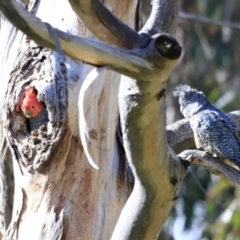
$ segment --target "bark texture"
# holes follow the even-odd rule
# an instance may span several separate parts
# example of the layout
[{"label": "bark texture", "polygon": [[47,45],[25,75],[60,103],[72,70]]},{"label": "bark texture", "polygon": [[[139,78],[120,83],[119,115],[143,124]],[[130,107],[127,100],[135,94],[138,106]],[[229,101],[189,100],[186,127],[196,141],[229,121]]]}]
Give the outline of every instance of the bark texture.
[{"label": "bark texture", "polygon": [[[186,152],[178,157],[171,148],[180,151],[192,143],[192,133],[187,122],[183,121],[166,129],[164,98],[165,89],[169,75],[181,54],[181,47],[171,35],[175,32],[178,4],[178,0],[152,0],[153,8],[149,19],[139,34],[130,28],[138,24],[138,1],[104,1],[110,12],[97,0],[69,1],[74,11],[83,21],[96,37],[115,46],[89,39],[78,37],[76,35],[92,36],[79,21],[66,1],[60,2],[43,0],[38,2],[24,3],[24,7],[47,23],[34,17],[13,1],[1,0],[0,8],[9,20],[39,44],[57,51],[56,53],[36,45],[7,23],[3,17],[1,21],[1,39],[7,39],[2,46],[5,54],[0,59],[4,70],[0,71],[3,87],[1,91],[1,119],[3,123],[0,127],[1,152],[2,156],[0,192],[5,195],[1,199],[1,233],[8,239],[32,239],[32,231],[37,239],[108,239],[112,236],[112,240],[121,239],[156,239],[176,199],[178,189],[185,174],[185,162],[189,161],[195,163],[199,161],[214,170],[216,166],[213,158],[207,158],[200,152]],[[21,95],[26,87],[33,87],[45,108],[44,118],[26,119],[19,106]],[[116,127],[118,120],[118,104],[117,95],[119,95],[119,102],[122,131],[122,142],[135,179],[134,189],[128,199],[131,190],[123,173],[124,166],[119,149],[116,145]],[[85,63],[67,58],[63,53],[71,57],[103,67],[97,69]],[[238,181],[237,173],[228,168],[228,174],[222,174]],[[100,167],[98,172],[87,163],[87,158],[92,165]],[[120,76],[107,68],[125,75]],[[122,19],[126,25],[117,18],[113,14]],[[221,167],[221,174],[224,170],[224,163]],[[185,134],[179,134],[185,129]]]},{"label": "bark texture", "polygon": [[[4,98],[4,112],[6,113],[3,119],[8,139],[11,147],[23,170],[26,168],[33,173],[38,168],[49,159],[56,149],[57,145],[65,131],[67,120],[67,82],[71,81],[63,57],[57,56],[50,51],[37,46],[31,42],[25,50],[20,50],[16,60],[17,63],[10,74],[10,78],[7,84],[7,91]],[[20,98],[24,89],[30,85],[37,91],[39,100],[43,103],[47,110],[45,118],[41,119],[37,118],[26,118],[23,114],[20,108]]]},{"label": "bark texture", "polygon": [[[87,91],[84,100],[85,107],[84,111],[88,124],[90,140],[88,144],[90,152],[100,169],[97,171],[90,166],[86,159],[79,136],[79,114],[78,99],[81,86],[92,67],[79,61],[74,61],[44,48],[37,46],[12,26],[3,18],[1,22],[1,47],[4,53],[1,57],[1,80],[4,88],[1,92],[1,116],[5,129],[1,126],[1,151],[2,155],[1,182],[1,210],[2,222],[1,233],[8,239],[109,239],[112,233],[121,210],[130,194],[131,188],[125,180],[123,167],[119,162],[119,155],[115,140],[118,117],[118,103],[117,99],[119,84],[119,75],[107,70],[101,73]],[[33,9],[32,12],[45,21],[62,30],[73,34],[90,35],[79,21],[66,1],[59,3],[52,1],[40,1],[39,4],[28,5],[28,9]],[[33,119],[26,119],[21,112],[18,105],[22,91],[29,86],[33,86],[37,91],[39,100],[45,103],[48,115],[48,120],[44,127],[33,132],[28,129],[29,124],[35,124]],[[128,1],[128,10],[120,3],[116,5],[111,1],[105,1],[106,6],[114,10],[114,14],[118,15],[129,25],[133,27],[133,22],[137,1]]]}]

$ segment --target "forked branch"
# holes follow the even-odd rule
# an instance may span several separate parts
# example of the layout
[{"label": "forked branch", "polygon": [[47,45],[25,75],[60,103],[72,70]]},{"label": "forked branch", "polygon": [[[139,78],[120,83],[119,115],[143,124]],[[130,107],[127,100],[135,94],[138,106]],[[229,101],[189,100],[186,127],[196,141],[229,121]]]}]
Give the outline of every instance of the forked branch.
[{"label": "forked branch", "polygon": [[[116,70],[122,73],[121,70],[126,70],[130,72],[139,72],[139,69],[153,69],[150,63],[142,58],[139,57],[135,54],[129,55],[131,54],[128,50],[120,49],[102,42],[96,41],[92,39],[88,39],[72,35],[56,29],[51,27],[49,24],[44,23],[39,19],[34,16],[20,6],[16,1],[12,0],[2,0],[0,3],[0,8],[1,12],[5,15],[10,22],[23,32],[30,38],[40,45],[57,51],[55,44],[54,38],[51,33],[54,32],[58,38],[62,49],[65,54],[70,57],[81,60],[94,65],[107,66]],[[49,31],[49,27],[53,29],[53,31]],[[115,69],[116,65],[118,67]]]},{"label": "forked branch", "polygon": [[89,30],[99,39],[105,42],[124,48],[128,49],[132,49],[141,45],[143,40],[141,36],[134,30],[129,27],[112,14],[99,0],[92,0],[88,1],[84,0],[68,0],[75,12],[80,18],[84,23]]}]

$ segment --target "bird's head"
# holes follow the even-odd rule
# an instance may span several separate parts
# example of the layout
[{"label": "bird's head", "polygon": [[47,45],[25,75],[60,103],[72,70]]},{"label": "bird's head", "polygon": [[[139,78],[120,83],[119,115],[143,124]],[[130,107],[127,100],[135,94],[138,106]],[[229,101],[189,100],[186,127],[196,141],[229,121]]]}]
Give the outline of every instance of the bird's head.
[{"label": "bird's head", "polygon": [[173,93],[174,96],[178,96],[179,98],[180,110],[182,114],[183,114],[185,118],[189,118],[205,108],[205,105],[209,103],[208,99],[207,99],[203,93],[196,90],[187,85],[178,85]]},{"label": "bird's head", "polygon": [[30,118],[35,117],[39,115],[43,108],[43,104],[38,100],[36,90],[32,87],[28,87],[30,88],[25,89],[20,98],[20,107],[22,111],[27,118]]}]

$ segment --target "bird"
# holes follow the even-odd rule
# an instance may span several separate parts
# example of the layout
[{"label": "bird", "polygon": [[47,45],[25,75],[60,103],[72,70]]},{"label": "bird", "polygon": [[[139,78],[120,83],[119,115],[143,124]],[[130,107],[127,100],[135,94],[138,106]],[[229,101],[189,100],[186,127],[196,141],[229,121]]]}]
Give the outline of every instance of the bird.
[{"label": "bird", "polygon": [[240,141],[239,143],[237,128],[233,122],[222,112],[218,109],[212,105],[203,93],[187,85],[179,85],[174,89],[173,95],[179,97],[180,110],[184,117],[188,119],[194,134],[194,138],[197,149],[203,149],[208,153],[215,157],[220,156],[227,158],[235,165],[240,168]]},{"label": "bird", "polygon": [[20,98],[20,104],[19,104],[22,111],[26,118],[28,118],[35,117],[39,115],[43,108],[43,107],[42,103],[38,100],[36,90],[32,87],[30,87],[25,89]]},{"label": "bird", "polygon": [[27,119],[27,127],[29,131],[30,132],[34,130],[37,130],[40,126],[45,125],[47,124],[48,120],[48,115],[46,107],[44,103],[38,100],[37,95],[37,90],[33,87],[27,87],[23,92],[20,97],[19,104],[19,106],[22,112]]}]

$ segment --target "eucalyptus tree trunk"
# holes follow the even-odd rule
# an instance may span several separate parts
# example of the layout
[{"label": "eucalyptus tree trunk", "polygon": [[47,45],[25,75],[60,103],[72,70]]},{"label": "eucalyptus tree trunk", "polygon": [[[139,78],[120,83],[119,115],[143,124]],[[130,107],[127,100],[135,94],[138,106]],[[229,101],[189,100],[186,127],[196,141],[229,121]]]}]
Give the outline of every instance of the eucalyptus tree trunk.
[{"label": "eucalyptus tree trunk", "polygon": [[[107,70],[103,71],[85,93],[84,98],[84,110],[89,129],[89,151],[100,168],[98,171],[90,166],[84,153],[80,138],[79,115],[79,89],[93,67],[78,60],[73,60],[45,48],[38,46],[25,35],[14,27],[2,16],[1,21],[0,40],[1,78],[1,117],[5,124],[1,124],[0,140],[1,144],[1,215],[3,223],[1,232],[5,239],[109,239],[116,224],[117,220],[131,190],[124,178],[124,165],[120,160],[116,143],[116,129],[119,114],[117,98],[120,80],[120,74]],[[26,3],[26,8],[42,20],[51,24],[58,29],[78,35],[90,36],[89,32],[79,20],[67,1],[46,1]],[[33,86],[37,90],[39,99],[44,102],[47,108],[49,121],[45,124],[47,128],[43,131],[31,131],[28,126],[34,123],[34,119],[26,119],[18,108],[19,99],[22,91],[29,86]],[[134,22],[137,12],[137,0],[113,2],[109,0],[104,3],[129,26],[134,27]]]}]

